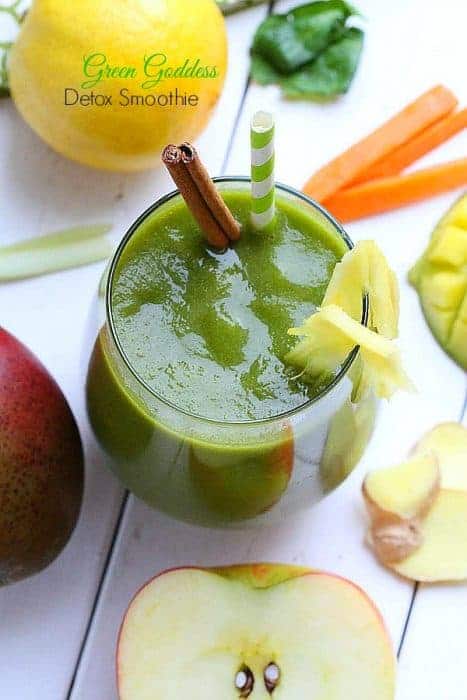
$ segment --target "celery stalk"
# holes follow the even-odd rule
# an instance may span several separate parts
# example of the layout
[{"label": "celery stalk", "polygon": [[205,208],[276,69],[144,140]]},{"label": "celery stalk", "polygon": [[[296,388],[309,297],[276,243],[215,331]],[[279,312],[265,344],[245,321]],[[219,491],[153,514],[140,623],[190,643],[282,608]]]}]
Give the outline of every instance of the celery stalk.
[{"label": "celery stalk", "polygon": [[31,241],[29,247],[25,242],[21,244],[0,248],[0,282],[4,282],[32,277],[86,265],[95,262],[109,258],[112,251],[112,246],[109,240],[102,236],[82,237],[79,241],[75,239],[47,245],[43,242],[39,245],[41,239]]},{"label": "celery stalk", "polygon": [[0,254],[7,253],[14,253],[24,251],[49,249],[59,245],[77,242],[96,237],[101,237],[110,231],[112,227],[110,224],[98,224],[96,225],[89,225],[69,228],[29,239],[23,240],[7,246],[0,247]]}]

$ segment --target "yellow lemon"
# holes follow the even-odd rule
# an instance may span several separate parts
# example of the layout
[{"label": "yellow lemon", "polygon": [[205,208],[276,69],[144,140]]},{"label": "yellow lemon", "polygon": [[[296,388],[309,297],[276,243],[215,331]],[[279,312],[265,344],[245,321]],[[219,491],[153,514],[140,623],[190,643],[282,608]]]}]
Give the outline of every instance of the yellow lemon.
[{"label": "yellow lemon", "polygon": [[11,54],[9,70],[12,96],[20,112],[28,123],[50,146],[69,158],[94,167],[122,171],[142,170],[158,164],[163,146],[168,143],[194,139],[206,125],[221,92],[226,72],[227,45],[224,21],[214,0],[124,0],[81,0],[74,2],[59,0],[35,0],[25,20],[20,34]]}]

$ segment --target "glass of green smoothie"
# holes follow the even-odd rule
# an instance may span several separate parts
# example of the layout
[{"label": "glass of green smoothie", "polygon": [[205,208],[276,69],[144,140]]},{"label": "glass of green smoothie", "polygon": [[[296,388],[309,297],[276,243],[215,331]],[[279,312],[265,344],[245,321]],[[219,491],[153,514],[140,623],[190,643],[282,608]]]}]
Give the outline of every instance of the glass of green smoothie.
[{"label": "glass of green smoothie", "polygon": [[102,300],[102,324],[90,361],[87,382],[88,413],[96,436],[110,458],[115,472],[127,488],[151,505],[179,519],[208,526],[225,526],[282,519],[310,506],[344,479],[358,460],[371,433],[375,406],[351,404],[352,383],[348,375],[358,356],[357,347],[335,374],[310,381],[286,364],[285,357],[296,341],[286,330],[298,325],[320,305],[335,265],[353,244],[340,226],[325,210],[301,193],[283,185],[276,185],[276,217],[268,232],[258,232],[250,225],[251,191],[249,178],[224,177],[213,180],[241,228],[241,238],[224,252],[216,252],[207,245],[199,227],[177,190],[162,198],[139,217],[122,240],[111,263]]}]

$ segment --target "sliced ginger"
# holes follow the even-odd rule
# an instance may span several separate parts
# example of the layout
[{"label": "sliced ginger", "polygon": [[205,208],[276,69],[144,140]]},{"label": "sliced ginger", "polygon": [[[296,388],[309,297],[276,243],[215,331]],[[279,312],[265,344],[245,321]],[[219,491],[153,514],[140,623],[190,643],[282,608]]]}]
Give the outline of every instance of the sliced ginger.
[{"label": "sliced ginger", "polygon": [[431,454],[423,454],[396,466],[370,473],[366,478],[364,484],[364,495],[374,507],[403,519],[411,519],[419,517],[428,510],[440,488],[440,471],[437,459]]},{"label": "sliced ginger", "polygon": [[413,451],[414,455],[432,453],[437,457],[440,469],[442,488],[467,491],[467,428],[457,423],[452,422],[438,425],[424,436],[417,444]]},{"label": "sliced ginger", "polygon": [[442,581],[467,579],[467,428],[455,423],[446,423],[438,426],[424,436],[415,447],[410,460],[400,465],[369,474],[364,481],[363,492],[371,523],[368,538],[368,542],[381,562],[403,576],[420,581]]},{"label": "sliced ginger", "polygon": [[302,340],[288,353],[287,361],[313,376],[332,371],[344,362],[354,347],[359,346],[361,360],[368,384],[373,388],[377,396],[388,398],[399,388],[409,389],[411,385],[402,368],[398,349],[394,342],[371,330],[352,318],[341,308],[335,305],[326,305],[309,317],[301,327],[289,329],[289,334],[301,336]]},{"label": "sliced ginger", "polygon": [[363,485],[363,495],[372,521],[368,539],[378,558],[384,563],[392,563],[402,560],[419,547],[423,541],[420,522],[424,515],[428,512],[440,490],[440,472],[437,460],[433,455],[423,454],[399,465],[371,473],[366,478]]},{"label": "sliced ginger", "polygon": [[392,565],[393,569],[402,576],[415,580],[427,582],[455,581],[467,579],[467,493],[463,491],[449,490],[441,490],[432,507],[421,524],[421,532],[423,544],[407,558]]}]

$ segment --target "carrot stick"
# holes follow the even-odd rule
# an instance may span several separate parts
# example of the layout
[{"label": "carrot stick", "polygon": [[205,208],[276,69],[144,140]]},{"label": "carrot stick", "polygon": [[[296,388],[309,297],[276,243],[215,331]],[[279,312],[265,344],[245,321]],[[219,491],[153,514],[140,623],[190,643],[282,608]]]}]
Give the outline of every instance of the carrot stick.
[{"label": "carrot stick", "polygon": [[372,165],[428,127],[452,111],[458,105],[455,96],[445,87],[440,85],[434,87],[422,95],[385,123],[365,138],[351,147],[319,170],[309,179],[304,188],[304,192],[318,201],[324,201],[355,180]]},{"label": "carrot stick", "polygon": [[453,161],[404,175],[378,179],[339,192],[324,202],[325,207],[335,216],[343,222],[347,222],[405,206],[467,184],[467,158]]},{"label": "carrot stick", "polygon": [[365,171],[356,180],[351,183],[351,187],[372,180],[399,174],[404,169],[463,129],[467,127],[467,107],[457,112],[454,112],[433,124],[403,145],[399,147]]}]

